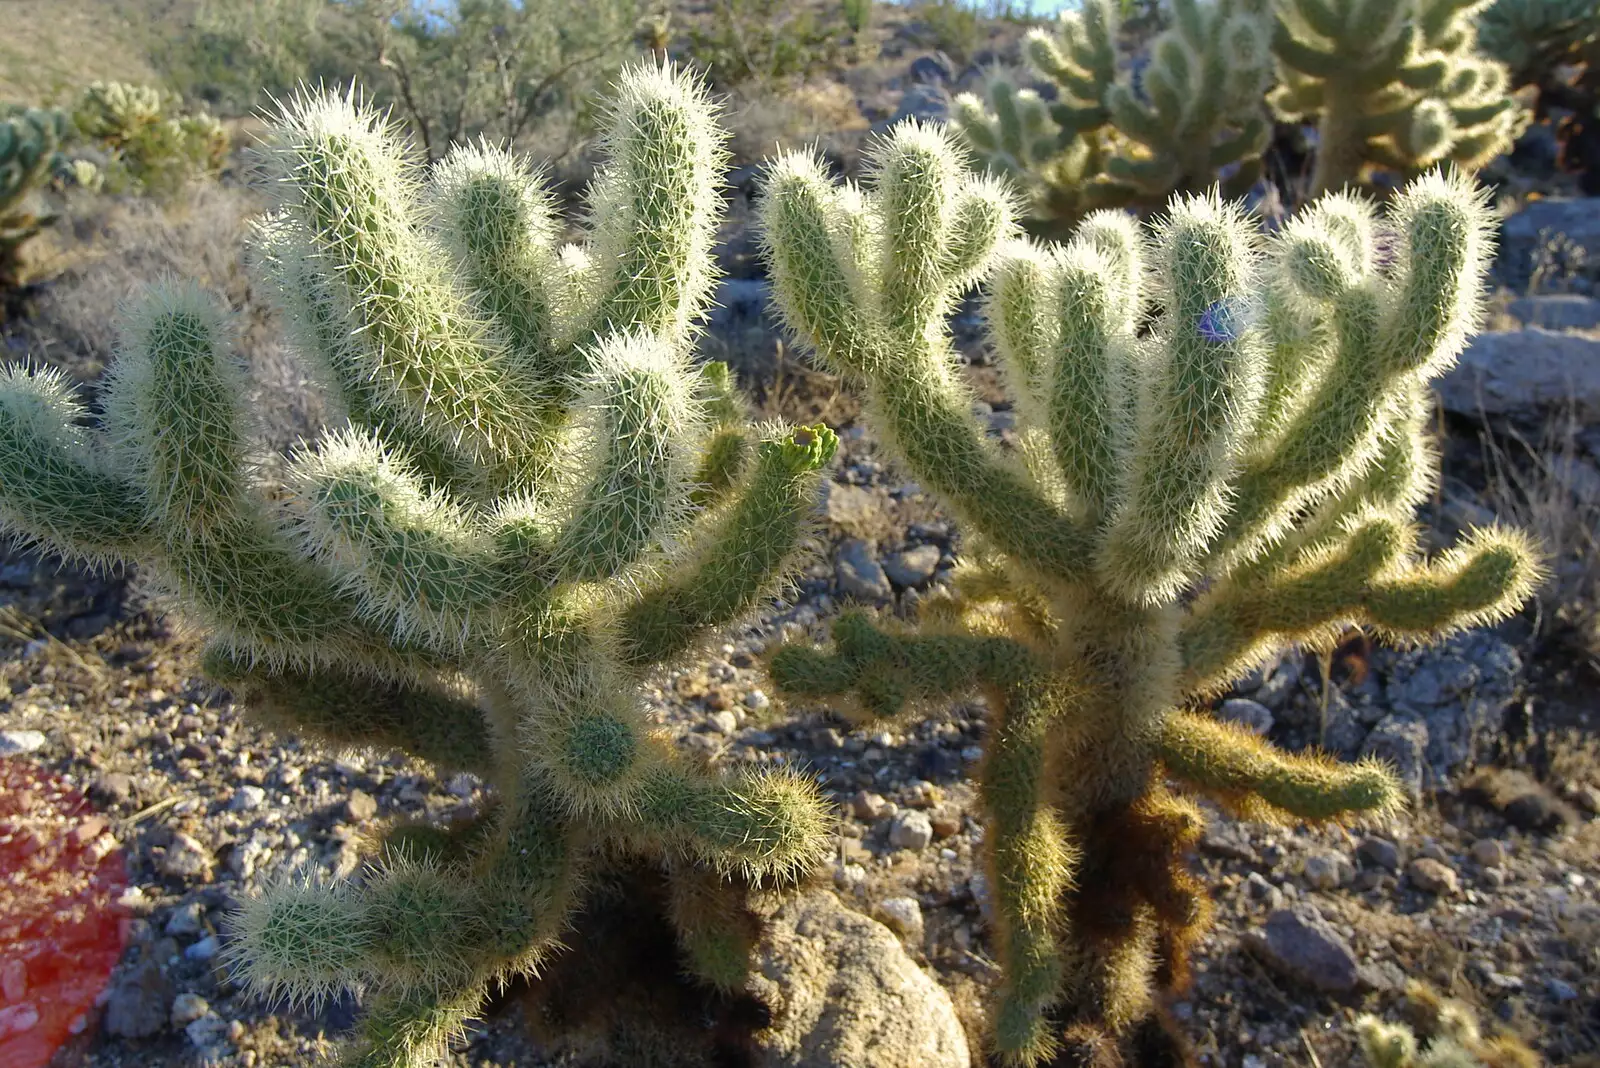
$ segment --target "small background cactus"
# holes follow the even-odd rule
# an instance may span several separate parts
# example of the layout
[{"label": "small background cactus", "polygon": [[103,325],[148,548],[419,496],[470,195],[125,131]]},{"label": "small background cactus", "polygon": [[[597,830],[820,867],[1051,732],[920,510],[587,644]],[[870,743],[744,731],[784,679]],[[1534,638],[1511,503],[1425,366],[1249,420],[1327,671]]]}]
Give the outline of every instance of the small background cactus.
[{"label": "small background cactus", "polygon": [[1562,146],[1562,165],[1579,174],[1580,187],[1587,195],[1600,195],[1600,8],[1590,0],[1497,0],[1477,17],[1483,50],[1508,66],[1513,87],[1534,86],[1538,95],[1533,117],[1538,120],[1558,120],[1556,134]]},{"label": "small background cactus", "polygon": [[115,82],[95,82],[83,91],[72,110],[72,122],[79,134],[109,155],[111,186],[125,185],[137,190],[164,194],[176,191],[188,178],[219,174],[227,160],[232,141],[222,123],[205,112],[173,113],[181,110],[176,99],[154,87]]},{"label": "small background cactus", "polygon": [[35,203],[37,193],[48,181],[55,166],[59,147],[68,130],[67,117],[61,112],[49,109],[26,108],[0,112],[0,292],[27,281],[22,246],[53,221],[54,216]]},{"label": "small background cactus", "polygon": [[1408,984],[1405,1011],[1411,1022],[1391,1023],[1368,1013],[1355,1020],[1361,1048],[1369,1068],[1540,1068],[1542,1060],[1520,1040],[1506,1033],[1485,1039],[1470,1007],[1457,1000],[1441,998],[1434,989],[1415,980]]},{"label": "small background cactus", "polygon": [[[847,701],[858,719],[897,717],[972,690],[988,697],[988,733],[980,784],[995,941],[1005,973],[992,1018],[994,1048],[1004,1064],[1179,1064],[1178,1041],[1162,1028],[1154,992],[1182,984],[1188,953],[1206,926],[1209,898],[1184,861],[1206,819],[1182,789],[1259,820],[1319,822],[1390,811],[1401,803],[1400,787],[1383,765],[1282,752],[1198,707],[1288,642],[1326,643],[1354,623],[1399,641],[1418,641],[1514,610],[1539,571],[1523,535],[1490,527],[1434,559],[1422,558],[1411,512],[1433,487],[1426,380],[1452,363],[1477,321],[1492,222],[1482,196],[1460,177],[1435,175],[1412,184],[1382,222],[1364,201],[1342,196],[1323,199],[1268,243],[1239,208],[1210,196],[1179,198],[1151,231],[1119,213],[1092,213],[1063,248],[1015,239],[1009,198],[991,179],[966,175],[966,162],[942,131],[905,123],[875,149],[872,188],[836,187],[811,157],[790,155],[773,166],[762,210],[767,259],[786,322],[830,366],[864,387],[868,414],[910,475],[939,495],[965,525],[955,595],[927,600],[916,628],[848,611],[833,626],[833,649],[786,646],[770,662],[775,681],[792,697]],[[1022,418],[1019,451],[1003,454],[974,421],[944,321],[959,292],[986,276],[989,329]]]},{"label": "small background cactus", "polygon": [[1276,112],[1283,118],[1317,123],[1316,159],[1308,194],[1313,196],[1361,181],[1368,166],[1377,165],[1407,177],[1447,160],[1466,170],[1475,170],[1508,149],[1527,116],[1510,95],[1507,68],[1478,50],[1475,16],[1486,6],[1485,0],[1414,0],[1382,5],[1352,0],[1285,0],[1276,11],[1273,47],[1280,63],[1280,84],[1269,97]]},{"label": "small background cactus", "polygon": [[[134,307],[105,390],[105,430],[96,433],[60,374],[13,366],[0,377],[0,514],[8,530],[90,563],[136,562],[154,590],[210,637],[202,667],[268,724],[340,744],[390,747],[486,778],[498,799],[480,818],[450,829],[399,826],[386,833],[361,884],[280,883],[235,918],[234,965],[256,991],[308,1002],[347,986],[366,990],[370,1008],[350,1064],[429,1065],[492,985],[549,962],[574,912],[632,869],[655,871],[678,962],[703,990],[730,995],[741,986],[756,929],[742,907],[749,887],[782,885],[806,871],[823,849],[827,815],[811,782],[785,770],[715,775],[685,760],[650,727],[638,690],[645,673],[751,609],[786,573],[835,437],[825,428],[748,427],[724,367],[690,368],[687,349],[709,294],[724,139],[702,88],[669,70],[639,66],[623,73],[606,119],[605,155],[583,241],[559,247],[553,200],[523,161],[491,146],[458,147],[425,178],[393,131],[348,96],[311,92],[285,107],[266,152],[281,208],[258,224],[257,261],[278,292],[307,373],[346,416],[286,458],[262,453],[221,309],[192,287],[159,286]],[[108,94],[116,124],[148,125],[141,96]],[[588,1041],[622,1043],[628,1030],[596,1007]]]},{"label": "small background cactus", "polygon": [[1270,25],[1263,0],[1173,0],[1170,27],[1150,41],[1148,62],[1136,73],[1124,70],[1117,54],[1121,12],[1115,0],[1089,0],[1080,9],[1062,12],[1055,35],[1038,28],[1027,34],[1023,47],[1031,71],[1056,89],[1051,101],[1000,72],[989,78],[984,101],[967,92],[954,101],[954,122],[973,154],[987,169],[1018,181],[1030,197],[1030,214],[1049,225],[1068,227],[1090,209],[1120,206],[1157,207],[1176,191],[1206,189],[1222,175],[1226,192],[1238,196],[1257,182],[1271,129],[1262,99],[1271,78]]}]

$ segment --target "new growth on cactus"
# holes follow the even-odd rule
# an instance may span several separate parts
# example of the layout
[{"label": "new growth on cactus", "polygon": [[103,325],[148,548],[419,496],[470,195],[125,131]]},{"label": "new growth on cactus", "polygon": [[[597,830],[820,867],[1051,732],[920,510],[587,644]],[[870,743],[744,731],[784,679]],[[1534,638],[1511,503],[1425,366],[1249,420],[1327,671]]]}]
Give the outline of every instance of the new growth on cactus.
[{"label": "new growth on cactus", "polygon": [[1119,206],[1159,207],[1173,192],[1208,189],[1223,174],[1228,195],[1242,194],[1257,181],[1271,129],[1262,100],[1271,76],[1270,27],[1263,0],[1172,0],[1172,26],[1150,42],[1148,62],[1136,76],[1118,69],[1119,7],[1115,0],[1088,0],[1078,9],[1061,13],[1057,35],[1035,28],[1025,38],[1024,51],[1033,74],[1056,87],[1056,99],[1049,100],[1000,73],[989,78],[984,101],[967,92],[954,101],[954,124],[975,157],[991,171],[1018,180],[1030,195],[1030,215],[1067,228],[1092,209]]},{"label": "new growth on cactus", "polygon": [[1284,0],[1276,10],[1273,49],[1280,63],[1280,83],[1269,100],[1283,119],[1317,122],[1316,164],[1310,183],[1312,196],[1359,181],[1370,164],[1410,176],[1447,160],[1474,171],[1509,148],[1526,115],[1509,93],[1509,77],[1505,66],[1478,51],[1476,16],[1494,0],[1402,0],[1375,4],[1364,0]]},{"label": "new growth on cactus", "polygon": [[345,986],[367,990],[370,1008],[354,1065],[428,1065],[492,983],[538,967],[584,900],[587,874],[643,861],[662,871],[684,968],[718,991],[741,986],[752,934],[738,921],[747,886],[781,884],[808,869],[823,848],[827,814],[811,782],[788,771],[715,774],[688,763],[650,726],[639,690],[643,674],[749,610],[786,574],[835,438],[826,428],[749,427],[724,367],[691,368],[688,345],[710,290],[724,139],[702,87],[673,71],[645,65],[623,73],[604,123],[607,163],[594,185],[585,237],[563,248],[552,198],[522,160],[489,145],[459,147],[425,178],[389,125],[351,96],[310,92],[285,107],[266,152],[282,207],[259,224],[258,261],[277,289],[310,374],[349,418],[301,446],[278,484],[260,454],[222,311],[191,287],[158,287],[133,314],[105,393],[105,431],[96,433],[60,375],[13,366],[0,379],[0,513],[7,529],[89,562],[135,561],[210,638],[203,668],[270,724],[342,744],[392,747],[487,779],[499,800],[483,818],[450,832],[397,828],[360,884],[280,883],[237,915],[237,967],[254,989],[304,1002]]},{"label": "new growth on cactus", "polygon": [[67,131],[66,116],[59,111],[29,108],[0,113],[0,290],[17,285],[24,281],[21,254],[22,246],[53,220],[53,216],[32,210],[26,200],[49,180],[59,146]]},{"label": "new growth on cactus", "polygon": [[[993,1045],[1004,1064],[1110,1064],[1136,1043],[1141,1067],[1165,1062],[1155,992],[1181,983],[1187,954],[1205,925],[1209,898],[1184,862],[1205,821],[1189,792],[1252,818],[1317,822],[1392,811],[1403,797],[1385,766],[1280,751],[1197,705],[1288,643],[1325,642],[1353,623],[1400,641],[1419,641],[1512,611],[1526,596],[1538,568],[1521,533],[1490,527],[1431,560],[1421,555],[1411,513],[1433,482],[1426,381],[1452,363],[1477,320],[1492,220],[1483,198],[1462,177],[1434,175],[1412,183],[1383,222],[1356,197],[1328,196],[1269,241],[1239,208],[1212,195],[1178,198],[1148,231],[1122,213],[1092,213],[1059,249],[1015,238],[1008,197],[988,178],[974,176],[941,130],[906,123],[875,147],[870,187],[834,186],[814,159],[792,154],[772,166],[761,213],[767,259],[786,322],[828,364],[864,387],[870,419],[912,476],[938,494],[963,523],[965,551],[952,594],[927,600],[915,628],[849,611],[834,623],[832,649],[787,645],[770,663],[777,685],[792,697],[848,699],[861,720],[899,716],[975,689],[988,697],[989,725],[979,793],[1003,984],[993,1015]],[[1003,452],[974,421],[945,320],[958,293],[987,277],[989,328],[1022,417],[1021,447]]]}]

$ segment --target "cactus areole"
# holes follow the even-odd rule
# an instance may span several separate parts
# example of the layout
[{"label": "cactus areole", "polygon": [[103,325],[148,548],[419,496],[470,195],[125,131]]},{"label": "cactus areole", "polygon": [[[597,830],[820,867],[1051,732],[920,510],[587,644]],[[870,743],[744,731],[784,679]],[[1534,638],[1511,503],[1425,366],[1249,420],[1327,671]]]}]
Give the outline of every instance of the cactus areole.
[{"label": "cactus areole", "polygon": [[[914,627],[850,611],[834,623],[832,648],[786,645],[771,660],[775,680],[788,695],[850,701],[860,719],[894,717],[974,689],[987,697],[989,725],[980,785],[986,859],[1003,980],[991,1017],[993,1050],[1006,1065],[1072,1064],[1169,1063],[1151,1051],[1178,1047],[1158,1020],[1158,993],[1176,987],[1207,917],[1209,897],[1184,860],[1205,822],[1190,793],[1252,818],[1316,822],[1396,809],[1401,788],[1384,765],[1278,751],[1244,729],[1210,718],[1199,704],[1288,643],[1327,641],[1353,623],[1407,641],[1505,615],[1524,600],[1537,567],[1520,533],[1486,528],[1432,560],[1421,557],[1411,512],[1433,483],[1426,381],[1453,361],[1476,323],[1491,220],[1483,196],[1458,176],[1432,175],[1409,186],[1383,222],[1358,198],[1327,197],[1269,240],[1239,208],[1209,196],[1178,198],[1148,230],[1120,213],[1091,213],[1067,245],[1049,248],[1015,237],[1009,199],[989,178],[973,177],[944,131],[906,123],[875,146],[870,187],[836,186],[811,157],[791,154],[771,167],[762,212],[767,260],[786,322],[826,363],[863,386],[870,418],[912,476],[938,494],[963,524],[964,556],[950,593],[927,600]],[[1022,419],[1018,449],[1001,449],[974,420],[945,321],[958,294],[985,279],[988,327]]]}]

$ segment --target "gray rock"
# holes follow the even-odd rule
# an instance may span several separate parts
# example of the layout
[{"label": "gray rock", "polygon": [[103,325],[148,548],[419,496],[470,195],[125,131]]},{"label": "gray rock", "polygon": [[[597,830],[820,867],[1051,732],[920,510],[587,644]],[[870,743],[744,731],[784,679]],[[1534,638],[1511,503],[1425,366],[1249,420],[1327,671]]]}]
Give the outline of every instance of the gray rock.
[{"label": "gray rock", "polygon": [[908,118],[912,118],[929,123],[944,123],[950,119],[950,96],[941,85],[921,83],[910,86],[902,95],[897,112],[888,122],[876,126],[885,129]]},{"label": "gray rock", "polygon": [[1349,944],[1313,909],[1307,906],[1299,906],[1293,909],[1280,909],[1271,913],[1261,929],[1246,932],[1243,943],[1271,968],[1288,978],[1323,993],[1335,994],[1352,992],[1362,984],[1359,962]]},{"label": "gray rock", "polygon": [[1354,876],[1354,867],[1349,858],[1339,853],[1319,853],[1306,857],[1304,864],[1304,874],[1307,884],[1315,889],[1327,891],[1336,889],[1352,880]]},{"label": "gray rock", "polygon": [[1498,867],[1504,864],[1508,856],[1504,843],[1497,839],[1491,838],[1480,838],[1473,843],[1470,852],[1473,859],[1476,863],[1485,868]]},{"label": "gray rock", "polygon": [[875,522],[882,512],[880,500],[868,490],[852,485],[829,481],[823,484],[822,513],[829,522],[847,531],[858,531]]},{"label": "gray rock", "polygon": [[198,900],[191,900],[182,904],[173,911],[163,929],[166,934],[174,936],[182,936],[198,934],[204,927],[205,904]]},{"label": "gray rock", "polygon": [[1228,722],[1236,723],[1247,728],[1258,736],[1265,735],[1272,728],[1274,721],[1273,713],[1268,707],[1255,700],[1244,698],[1233,698],[1224,701],[1215,714],[1218,719]]},{"label": "gray rock", "polygon": [[1572,984],[1555,977],[1548,977],[1545,981],[1546,991],[1553,1000],[1562,1003],[1569,1002],[1577,999],[1579,992]]},{"label": "gray rock", "polygon": [[1400,856],[1397,844],[1390,840],[1375,836],[1370,836],[1363,839],[1357,848],[1357,855],[1365,861],[1392,872],[1398,872],[1400,867]]},{"label": "gray rock", "polygon": [[214,1014],[208,1014],[192,1021],[183,1029],[191,1044],[197,1048],[204,1050],[222,1043],[227,1036],[229,1028],[228,1023]]},{"label": "gray rock", "polygon": [[732,735],[738,731],[738,720],[736,715],[730,711],[724,710],[712,713],[708,718],[707,722],[715,732],[724,735]]},{"label": "gray rock", "polygon": [[15,756],[33,752],[40,749],[46,744],[47,738],[42,732],[35,730],[8,730],[0,732],[0,756]]},{"label": "gray rock", "polygon": [[220,951],[221,947],[219,938],[215,935],[208,935],[184,949],[184,957],[189,960],[204,962],[215,958]]},{"label": "gray rock", "polygon": [[160,871],[167,876],[205,881],[212,877],[213,857],[209,849],[191,835],[180,832],[175,834],[159,863]]},{"label": "gray rock", "polygon": [[246,812],[255,810],[265,804],[267,799],[267,793],[262,787],[252,784],[244,784],[237,788],[229,802],[229,810],[233,812]]},{"label": "gray rock", "polygon": [[1523,665],[1516,649],[1487,631],[1468,631],[1435,646],[1392,654],[1385,693],[1396,714],[1416,715],[1425,721],[1427,730],[1426,760],[1435,779],[1442,779],[1464,765],[1475,763],[1489,755],[1504,729],[1505,714],[1517,698]]},{"label": "gray rock", "polygon": [[155,1034],[166,1025],[173,996],[173,985],[154,959],[146,958],[115,982],[106,1001],[103,1026],[106,1032],[114,1037],[143,1038]]},{"label": "gray rock", "polygon": [[1261,684],[1253,694],[1253,698],[1275,712],[1280,712],[1298,685],[1301,672],[1301,663],[1298,657],[1292,656],[1281,661],[1267,672]]},{"label": "gray rock", "polygon": [[924,932],[924,920],[918,899],[907,896],[887,898],[878,903],[876,910],[879,919],[913,946],[920,946]]},{"label": "gray rock", "polygon": [[953,82],[955,78],[955,70],[949,57],[942,51],[919,57],[911,62],[908,72],[909,78],[912,82],[942,85]]},{"label": "gray rock", "polygon": [[362,823],[372,819],[376,816],[378,809],[377,801],[372,795],[360,789],[355,789],[351,794],[344,805],[344,816],[350,823]]},{"label": "gray rock", "polygon": [[873,554],[871,546],[861,539],[848,539],[840,545],[835,558],[835,575],[840,594],[870,601],[889,599],[893,592],[887,575]]},{"label": "gray rock", "polygon": [[844,908],[831,892],[817,891],[791,898],[775,913],[757,953],[753,991],[773,1008],[776,1023],[758,1036],[756,1068],[971,1068],[968,1045],[948,994],[909,958],[893,932],[877,921]]},{"label": "gray rock", "polygon": [[1368,735],[1361,747],[1361,754],[1387,761],[1391,765],[1410,798],[1415,801],[1420,799],[1424,783],[1429,727],[1421,720],[1411,716],[1391,714],[1383,719]]},{"label": "gray rock", "polygon": [[1558,331],[1575,330],[1589,330],[1600,327],[1600,300],[1576,294],[1549,294],[1515,298],[1507,307],[1508,314],[1526,325]]},{"label": "gray rock", "polygon": [[1369,706],[1355,704],[1348,699],[1338,686],[1328,686],[1325,705],[1321,707],[1321,746],[1329,752],[1348,758],[1353,757],[1360,749],[1372,726],[1368,721],[1373,713]]},{"label": "gray rock", "polygon": [[883,569],[892,582],[902,587],[920,587],[933,576],[941,556],[941,549],[932,545],[921,545],[891,555],[884,561]]},{"label": "gray rock", "polygon": [[747,709],[758,712],[767,709],[771,702],[769,697],[761,689],[754,689],[743,695],[743,703]]},{"label": "gray rock", "polygon": [[897,814],[890,823],[889,832],[889,844],[895,848],[916,851],[927,848],[933,840],[933,831],[931,821],[926,813],[916,810],[910,810]]},{"label": "gray rock", "polygon": [[1433,383],[1444,406],[1449,411],[1473,415],[1479,412],[1495,415],[1573,404],[1581,414],[1600,413],[1600,340],[1576,334],[1558,333],[1534,327],[1516,331],[1493,331],[1480,334],[1473,339],[1455,367]]}]

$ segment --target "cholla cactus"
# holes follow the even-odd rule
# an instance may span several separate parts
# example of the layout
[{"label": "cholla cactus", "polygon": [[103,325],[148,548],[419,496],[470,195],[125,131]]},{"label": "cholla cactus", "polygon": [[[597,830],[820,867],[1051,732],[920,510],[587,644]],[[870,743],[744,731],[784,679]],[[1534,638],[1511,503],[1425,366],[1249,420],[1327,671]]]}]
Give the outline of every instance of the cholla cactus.
[{"label": "cholla cactus", "polygon": [[1371,164],[1413,175],[1446,160],[1473,171],[1508,149],[1527,116],[1510,96],[1507,67],[1478,52],[1475,18],[1490,0],[1399,0],[1393,3],[1369,3],[1364,0],[1285,0],[1278,7],[1273,47],[1281,66],[1280,84],[1269,99],[1281,118],[1316,120],[1318,133],[1316,164],[1311,180],[1311,196],[1359,181]]},{"label": "cholla cactus", "polygon": [[[1195,707],[1288,643],[1327,641],[1351,623],[1409,642],[1508,614],[1525,598],[1538,568],[1518,532],[1485,528],[1440,557],[1422,559],[1411,514],[1434,480],[1425,382],[1454,360],[1477,321],[1492,219],[1481,195],[1456,176],[1414,182],[1384,224],[1357,198],[1327,197],[1268,243],[1239,208],[1210,196],[1178,198],[1150,232],[1120,213],[1096,213],[1058,250],[1012,238],[1009,202],[988,179],[963,176],[965,162],[941,131],[907,123],[875,148],[873,188],[835,187],[813,159],[789,155],[771,169],[762,214],[767,260],[787,323],[828,365],[864,385],[870,417],[912,475],[940,496],[964,524],[967,551],[952,598],[928,600],[916,631],[849,612],[834,623],[832,651],[790,645],[774,654],[771,673],[788,695],[853,699],[860,718],[888,717],[974,689],[988,696],[990,722],[980,789],[997,946],[1005,969],[992,1040],[1005,1064],[1116,1063],[1118,1041],[1158,1042],[1150,988],[1175,984],[1208,912],[1207,894],[1184,864],[1205,818],[1169,781],[1254,818],[1316,822],[1395,809],[1401,789],[1383,765],[1285,753]],[[959,292],[987,274],[989,326],[1023,418],[1021,454],[1004,454],[974,421],[944,320]]]},{"label": "cholla cactus", "polygon": [[1541,1059],[1517,1038],[1506,1034],[1485,1039],[1470,1008],[1459,1001],[1441,998],[1433,989],[1414,981],[1407,987],[1408,1007],[1419,1019],[1418,1028],[1431,1037],[1424,1048],[1419,1042],[1416,1031],[1404,1023],[1390,1023],[1370,1014],[1357,1018],[1356,1025],[1362,1051],[1369,1068],[1541,1068]]},{"label": "cholla cactus", "polygon": [[169,100],[156,88],[113,82],[95,82],[83,92],[73,112],[73,123],[81,134],[99,143],[142,189],[170,193],[192,175],[214,175],[222,170],[232,142],[224,126],[208,113],[167,115]]},{"label": "cholla cactus", "polygon": [[1562,64],[1580,62],[1585,49],[1600,33],[1600,12],[1593,0],[1496,0],[1476,17],[1480,44],[1484,53],[1508,66],[1513,85],[1545,85],[1554,79],[1556,68]]},{"label": "cholla cactus", "polygon": [[1025,38],[1024,49],[1033,72],[1056,87],[1056,100],[1048,101],[1004,75],[993,76],[986,89],[987,102],[965,93],[955,100],[955,125],[975,155],[989,170],[1019,179],[1032,198],[1031,215],[1067,225],[1094,208],[1131,205],[1157,206],[1175,191],[1204,189],[1224,174],[1227,193],[1242,193],[1260,177],[1260,157],[1271,135],[1262,100],[1271,76],[1270,25],[1261,0],[1173,0],[1173,25],[1151,42],[1148,63],[1137,77],[1119,73],[1117,61],[1118,8],[1115,0],[1087,0],[1082,9],[1061,14],[1058,36],[1036,28]]},{"label": "cholla cactus", "polygon": [[0,289],[22,283],[21,247],[54,219],[51,215],[38,213],[28,208],[26,200],[48,181],[66,128],[66,117],[58,111],[28,108],[0,116]]},{"label": "cholla cactus", "polygon": [[359,1065],[428,1065],[492,981],[529,970],[553,949],[597,862],[640,856],[664,868],[685,966],[719,990],[740,985],[751,941],[738,916],[743,885],[782,883],[809,868],[823,847],[826,813],[811,782],[788,772],[715,775],[687,764],[649,724],[638,688],[644,673],[745,612],[785,573],[835,438],[825,428],[749,430],[722,368],[692,372],[688,344],[710,288],[724,139],[701,87],[671,72],[643,66],[624,73],[605,124],[609,163],[597,178],[586,240],[560,248],[552,199],[518,159],[489,146],[456,149],[423,184],[408,153],[376,115],[344,96],[311,93],[286,107],[268,151],[283,209],[260,225],[260,251],[311,370],[350,417],[300,448],[277,485],[259,456],[220,311],[189,288],[157,289],[133,315],[106,391],[106,434],[84,428],[85,411],[57,374],[11,368],[0,381],[0,512],[8,529],[90,562],[137,561],[211,637],[203,668],[271,723],[343,744],[389,746],[488,778],[500,799],[492,815],[452,834],[396,831],[362,885],[283,884],[244,906],[236,921],[238,967],[254,989],[303,1001],[349,985],[373,993]]}]

